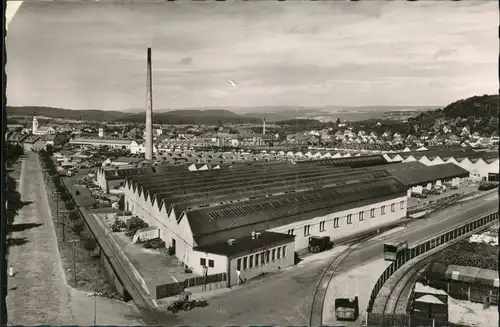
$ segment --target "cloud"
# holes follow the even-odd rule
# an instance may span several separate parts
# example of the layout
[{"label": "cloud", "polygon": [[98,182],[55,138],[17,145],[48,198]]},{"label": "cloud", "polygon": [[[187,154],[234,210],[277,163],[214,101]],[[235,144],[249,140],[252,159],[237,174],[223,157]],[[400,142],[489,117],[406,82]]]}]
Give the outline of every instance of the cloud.
[{"label": "cloud", "polygon": [[[494,73],[497,63],[498,45],[496,31],[490,27],[498,23],[495,4],[474,5],[451,2],[430,3],[404,2],[279,2],[202,3],[175,2],[163,3],[46,3],[25,2],[10,25],[7,43],[8,103],[12,105],[49,105],[73,108],[121,108],[140,107],[144,104],[146,47],[153,48],[153,76],[155,91],[155,105],[164,108],[177,108],[203,106],[316,105],[344,104],[349,105],[390,104],[425,105],[445,104],[470,95],[496,92],[497,78]],[[228,79],[237,81],[238,87],[231,89]]]}]

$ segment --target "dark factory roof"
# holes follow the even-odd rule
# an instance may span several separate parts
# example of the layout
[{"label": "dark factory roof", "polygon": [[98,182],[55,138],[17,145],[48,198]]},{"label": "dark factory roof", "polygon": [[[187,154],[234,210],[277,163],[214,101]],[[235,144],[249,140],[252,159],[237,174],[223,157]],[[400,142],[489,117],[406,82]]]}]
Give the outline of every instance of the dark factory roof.
[{"label": "dark factory roof", "polygon": [[216,254],[227,256],[229,257],[244,253],[261,251],[267,247],[269,247],[280,244],[289,243],[294,241],[295,236],[286,234],[265,231],[260,233],[257,238],[252,238],[251,234],[242,237],[234,240],[235,243],[229,244],[227,240],[201,246],[195,247],[194,250],[200,252]]},{"label": "dark factory roof", "polygon": [[187,218],[197,245],[209,244],[227,239],[232,235],[236,238],[246,235],[253,230],[259,231],[299,221],[310,219],[311,214],[316,215],[322,215],[357,207],[361,205],[397,195],[406,195],[407,187],[394,177],[386,177],[368,181],[329,187],[321,189],[280,195],[262,199],[251,200],[240,203],[227,204],[215,207],[201,208],[186,211]]},{"label": "dark factory roof", "polygon": [[340,158],[335,158],[323,159],[311,161],[302,161],[296,163],[300,164],[311,164],[311,163],[322,166],[344,167],[359,168],[387,164],[387,161],[382,155],[378,154],[377,155],[361,156],[348,157]]},{"label": "dark factory roof", "polygon": [[450,163],[428,166],[418,161],[384,165],[365,168],[369,171],[375,171],[382,169],[400,180],[409,187],[424,184],[438,180],[450,179],[456,177],[465,177],[469,176],[469,172],[456,164]]},{"label": "dark factory roof", "polygon": [[141,195],[144,191],[148,200],[167,206],[167,211],[174,209],[177,217],[185,210],[212,205],[220,205],[229,202],[235,202],[244,201],[259,197],[263,198],[280,194],[301,191],[319,189],[326,187],[370,180],[389,176],[389,172],[381,171],[365,171],[361,169],[339,168],[324,166],[283,164],[285,165],[264,165],[260,167],[251,165],[246,169],[232,169],[174,174],[155,174],[155,180],[151,181],[140,176],[135,176],[129,179],[133,186]]},{"label": "dark factory roof", "polygon": [[390,174],[396,177],[409,187],[429,183],[435,182],[437,180],[443,180],[458,177],[464,178],[469,176],[469,171],[455,164],[451,163],[444,164],[429,166],[425,166],[420,168],[405,170],[407,171],[401,170],[396,171]]}]

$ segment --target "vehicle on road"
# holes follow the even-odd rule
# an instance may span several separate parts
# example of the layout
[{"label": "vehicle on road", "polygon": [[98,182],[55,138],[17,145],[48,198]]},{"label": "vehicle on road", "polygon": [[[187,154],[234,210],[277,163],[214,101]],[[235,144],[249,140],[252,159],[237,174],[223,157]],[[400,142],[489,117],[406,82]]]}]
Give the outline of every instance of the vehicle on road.
[{"label": "vehicle on road", "polygon": [[330,237],[326,236],[320,237],[316,236],[312,236],[310,237],[309,238],[309,244],[308,249],[310,253],[318,253],[333,248],[333,242],[330,241]]},{"label": "vehicle on road", "polygon": [[340,321],[344,320],[351,321],[356,321],[359,316],[359,308],[358,295],[353,298],[335,298],[335,315],[336,319]]},{"label": "vehicle on road", "polygon": [[176,300],[170,304],[167,308],[167,310],[171,311],[174,313],[176,313],[181,310],[188,311],[196,307],[205,307],[209,304],[208,303],[205,299],[201,298],[200,300],[195,300],[191,299],[191,293],[189,292],[182,292],[179,296],[178,300]]},{"label": "vehicle on road", "polygon": [[411,192],[411,197],[418,198],[426,198],[429,197],[425,194],[415,192]]},{"label": "vehicle on road", "polygon": [[401,241],[403,242],[393,243],[385,243],[384,246],[384,259],[387,261],[396,261],[399,256],[405,253],[408,249],[408,242],[406,241]]},{"label": "vehicle on road", "polygon": [[498,187],[498,183],[488,182],[482,182],[484,183],[480,183],[478,187],[478,190],[484,191],[486,190],[490,190]]}]

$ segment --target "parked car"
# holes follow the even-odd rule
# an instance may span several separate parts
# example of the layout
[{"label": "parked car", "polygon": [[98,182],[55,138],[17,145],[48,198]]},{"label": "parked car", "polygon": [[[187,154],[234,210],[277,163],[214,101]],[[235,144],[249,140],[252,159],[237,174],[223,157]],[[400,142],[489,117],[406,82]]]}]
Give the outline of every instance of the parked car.
[{"label": "parked car", "polygon": [[429,197],[425,194],[418,193],[416,192],[412,192],[411,195],[411,197],[418,198],[426,198]]},{"label": "parked car", "polygon": [[498,184],[496,183],[482,183],[478,186],[478,190],[484,191],[486,190],[490,190],[498,187]]}]

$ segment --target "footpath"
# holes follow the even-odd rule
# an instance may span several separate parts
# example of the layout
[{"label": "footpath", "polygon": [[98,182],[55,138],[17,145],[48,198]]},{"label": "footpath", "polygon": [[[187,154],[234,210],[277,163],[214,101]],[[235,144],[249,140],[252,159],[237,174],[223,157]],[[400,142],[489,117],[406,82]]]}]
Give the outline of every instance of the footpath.
[{"label": "footpath", "polygon": [[22,164],[19,186],[19,192],[25,204],[19,211],[15,218],[11,237],[12,241],[8,257],[8,264],[13,266],[14,277],[8,277],[7,300],[8,325],[68,325],[72,324],[81,325],[94,325],[94,312],[97,324],[136,325],[141,324],[138,315],[133,306],[119,301],[101,297],[88,297],[86,293],[72,288],[67,285],[58,249],[54,227],[42,178],[41,168],[35,155],[28,154]]}]

